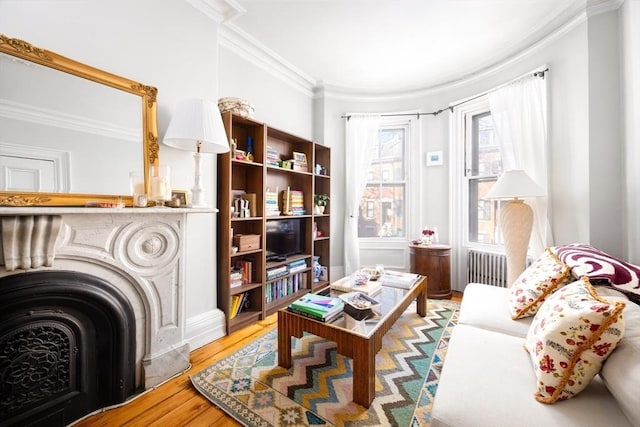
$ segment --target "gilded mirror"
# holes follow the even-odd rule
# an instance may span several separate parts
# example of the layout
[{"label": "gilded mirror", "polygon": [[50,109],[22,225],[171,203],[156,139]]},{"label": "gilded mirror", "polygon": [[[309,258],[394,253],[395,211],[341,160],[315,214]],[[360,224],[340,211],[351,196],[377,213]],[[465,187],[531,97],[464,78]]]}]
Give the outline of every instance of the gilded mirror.
[{"label": "gilded mirror", "polygon": [[156,112],[157,89],[95,68],[32,45],[27,42],[0,35],[0,206],[84,206],[89,202],[114,203],[119,197],[130,207],[129,172],[138,171],[143,172],[148,192],[148,166],[158,163],[158,146]]}]

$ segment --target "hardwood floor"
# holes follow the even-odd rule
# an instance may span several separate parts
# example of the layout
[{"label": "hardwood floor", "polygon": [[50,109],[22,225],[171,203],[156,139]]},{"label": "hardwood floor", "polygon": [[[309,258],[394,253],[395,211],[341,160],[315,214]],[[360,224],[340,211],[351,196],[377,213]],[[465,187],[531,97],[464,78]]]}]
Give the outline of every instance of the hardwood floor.
[{"label": "hardwood floor", "polygon": [[[244,346],[257,336],[276,326],[277,320],[276,314],[198,349],[191,353],[191,360],[192,366],[189,371],[159,386],[155,389],[147,391],[123,406],[105,411],[91,416],[75,424],[74,427],[115,426],[224,426],[240,426],[241,424],[228,416],[195,390],[190,381],[189,375],[196,373],[220,359]],[[461,293],[454,293],[452,300],[461,301]]]}]

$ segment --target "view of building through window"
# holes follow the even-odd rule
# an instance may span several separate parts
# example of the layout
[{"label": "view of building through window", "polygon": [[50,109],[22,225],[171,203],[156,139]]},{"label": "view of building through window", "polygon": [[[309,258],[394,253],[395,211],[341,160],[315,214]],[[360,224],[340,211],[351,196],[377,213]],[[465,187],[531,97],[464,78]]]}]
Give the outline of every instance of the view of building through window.
[{"label": "view of building through window", "polygon": [[408,141],[408,122],[406,126],[383,126],[379,132],[377,144],[372,148],[374,152],[372,162],[368,174],[367,184],[360,202],[358,225],[358,237],[401,237],[406,235],[406,219],[405,215],[406,191],[406,173],[405,154]]},{"label": "view of building through window", "polygon": [[502,244],[502,239],[500,235],[497,221],[500,202],[482,199],[493,186],[502,172],[501,151],[494,135],[493,122],[489,111],[471,116],[471,132],[467,135],[466,148],[466,177],[468,181],[469,224],[469,242],[485,244]]}]

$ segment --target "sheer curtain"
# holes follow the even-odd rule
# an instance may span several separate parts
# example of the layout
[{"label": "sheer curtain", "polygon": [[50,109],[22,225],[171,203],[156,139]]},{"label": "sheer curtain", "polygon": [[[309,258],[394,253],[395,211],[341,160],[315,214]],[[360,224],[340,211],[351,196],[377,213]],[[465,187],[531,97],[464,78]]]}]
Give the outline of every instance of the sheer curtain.
[{"label": "sheer curtain", "polygon": [[[489,93],[490,112],[494,122],[494,128],[501,147],[503,170],[522,169],[542,188],[548,193],[547,170],[547,110],[546,85],[543,78],[536,76],[527,76]],[[547,246],[553,245],[553,239],[550,225],[547,217],[548,199],[546,196],[526,201],[532,207],[534,214],[534,221],[530,245],[532,252],[535,257],[541,254]]]},{"label": "sheer curtain", "polygon": [[367,180],[367,175],[373,155],[373,147],[378,137],[380,115],[351,115],[346,124],[345,171],[345,210],[344,239],[345,273],[350,274],[357,270],[360,265],[358,230],[359,205]]}]

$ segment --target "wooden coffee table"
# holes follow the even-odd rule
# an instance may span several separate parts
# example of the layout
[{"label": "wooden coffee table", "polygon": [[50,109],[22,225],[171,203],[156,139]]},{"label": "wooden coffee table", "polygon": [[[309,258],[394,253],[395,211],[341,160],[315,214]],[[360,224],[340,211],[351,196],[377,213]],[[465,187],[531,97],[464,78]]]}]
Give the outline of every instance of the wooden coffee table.
[{"label": "wooden coffee table", "polygon": [[409,289],[402,289],[384,286],[381,293],[373,297],[382,304],[376,308],[376,314],[373,319],[358,322],[346,314],[329,323],[325,323],[292,313],[284,309],[278,311],[278,364],[285,368],[290,368],[292,364],[291,345],[291,337],[301,338],[304,331],[337,343],[337,353],[353,359],[353,401],[368,408],[375,397],[375,356],[382,346],[382,338],[414,299],[417,303],[417,313],[422,317],[426,316],[427,310],[427,278],[423,276]]}]

